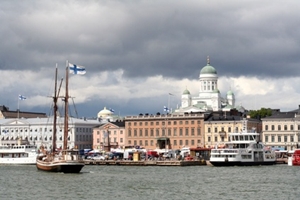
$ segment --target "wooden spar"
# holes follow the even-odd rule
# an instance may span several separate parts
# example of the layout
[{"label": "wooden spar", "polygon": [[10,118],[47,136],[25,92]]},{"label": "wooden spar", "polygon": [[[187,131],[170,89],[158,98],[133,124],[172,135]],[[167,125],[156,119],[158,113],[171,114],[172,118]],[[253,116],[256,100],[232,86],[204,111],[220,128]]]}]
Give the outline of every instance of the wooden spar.
[{"label": "wooden spar", "polygon": [[57,84],[58,68],[56,63],[55,80],[55,84],[53,100],[54,104],[53,109],[53,130],[52,147],[52,154],[54,154],[56,150],[57,133],[57,127],[56,129],[57,119],[57,112],[58,108],[57,103],[59,96],[60,91],[63,79],[61,79],[60,85],[57,92]]},{"label": "wooden spar", "polygon": [[53,130],[52,147],[52,154],[55,154],[56,146],[56,129],[57,113],[57,109],[58,111],[57,105],[57,101],[58,97],[57,92],[57,77],[58,71],[57,73],[58,69],[56,64],[55,79],[55,84],[53,100],[54,104],[53,109]]},{"label": "wooden spar", "polygon": [[65,83],[66,81],[65,90],[65,100],[64,98],[65,106],[65,111],[64,115],[65,113],[64,122],[64,137],[63,150],[66,150],[68,148],[67,144],[68,144],[67,140],[68,142],[68,101],[69,97],[68,90],[68,80],[69,68],[68,64],[69,65],[68,61],[66,61],[66,78]]}]

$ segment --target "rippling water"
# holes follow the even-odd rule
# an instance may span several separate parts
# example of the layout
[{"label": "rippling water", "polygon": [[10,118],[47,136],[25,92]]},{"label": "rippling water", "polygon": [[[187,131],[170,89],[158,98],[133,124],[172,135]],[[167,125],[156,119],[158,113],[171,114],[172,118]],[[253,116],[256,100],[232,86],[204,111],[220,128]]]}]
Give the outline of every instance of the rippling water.
[{"label": "rippling water", "polygon": [[73,174],[51,173],[37,171],[36,166],[0,166],[1,177],[0,196],[1,200],[11,199],[30,200],[34,199],[39,200],[58,199],[71,200],[86,199],[120,199],[124,200],[131,199],[143,200],[164,199],[176,200],[189,199],[224,199],[228,200],[232,199],[299,199],[300,171],[300,167],[293,167],[285,165],[275,165],[273,166],[239,167],[216,167],[204,166],[182,167],[164,167],[120,166],[85,166],[80,174]]}]

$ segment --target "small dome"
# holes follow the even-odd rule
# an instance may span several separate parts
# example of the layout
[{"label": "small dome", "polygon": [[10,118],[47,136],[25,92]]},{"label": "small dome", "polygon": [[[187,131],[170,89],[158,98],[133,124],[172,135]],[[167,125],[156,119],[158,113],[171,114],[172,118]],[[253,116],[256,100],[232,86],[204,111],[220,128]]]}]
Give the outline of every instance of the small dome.
[{"label": "small dome", "polygon": [[183,95],[187,95],[186,94],[190,95],[190,94],[189,90],[185,89],[183,92]]},{"label": "small dome", "polygon": [[227,95],[234,95],[234,94],[230,89],[227,93]]},{"label": "small dome", "polygon": [[219,89],[216,89],[212,92],[216,93],[220,93]]},{"label": "small dome", "polygon": [[98,118],[103,117],[105,117],[113,114],[111,111],[106,109],[106,107],[103,107],[105,108],[98,113]]},{"label": "small dome", "polygon": [[201,69],[200,74],[217,74],[217,72],[215,68],[209,64],[206,65],[206,66]]}]

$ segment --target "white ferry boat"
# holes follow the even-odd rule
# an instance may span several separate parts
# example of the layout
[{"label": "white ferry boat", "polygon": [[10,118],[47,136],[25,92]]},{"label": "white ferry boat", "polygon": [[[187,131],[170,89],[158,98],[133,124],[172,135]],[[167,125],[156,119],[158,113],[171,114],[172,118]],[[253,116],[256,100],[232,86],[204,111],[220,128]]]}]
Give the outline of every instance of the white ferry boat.
[{"label": "white ferry boat", "polygon": [[37,154],[36,147],[35,145],[23,144],[17,143],[19,144],[1,144],[0,147],[0,165],[32,165],[36,164],[36,160]]},{"label": "white ferry boat", "polygon": [[276,160],[276,156],[274,151],[268,148],[265,148],[262,142],[259,142],[259,133],[243,131],[239,133],[229,133],[228,142],[226,142],[224,146],[220,147],[216,146],[215,148],[211,150],[210,164],[214,166],[244,166],[265,165],[271,165],[275,164]]}]

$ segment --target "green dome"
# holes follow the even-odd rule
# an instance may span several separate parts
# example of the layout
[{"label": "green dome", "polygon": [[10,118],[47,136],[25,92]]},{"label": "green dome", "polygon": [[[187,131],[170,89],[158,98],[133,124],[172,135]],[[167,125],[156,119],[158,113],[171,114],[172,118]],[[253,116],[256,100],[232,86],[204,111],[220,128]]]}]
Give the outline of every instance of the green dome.
[{"label": "green dome", "polygon": [[190,95],[190,93],[186,88],[183,92],[183,95],[187,95],[186,94]]},{"label": "green dome", "polygon": [[206,66],[201,69],[200,74],[217,74],[217,72],[215,68],[209,64],[206,65]]},{"label": "green dome", "polygon": [[234,94],[230,89],[227,93],[227,95],[234,95]]}]

